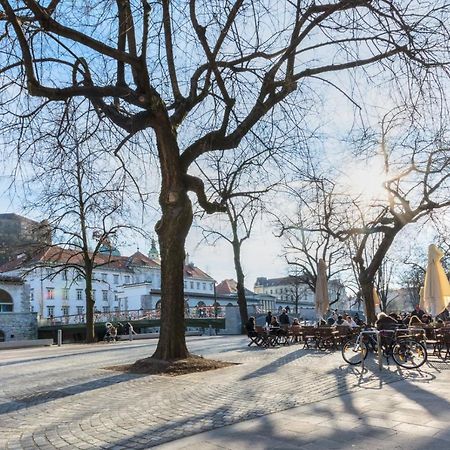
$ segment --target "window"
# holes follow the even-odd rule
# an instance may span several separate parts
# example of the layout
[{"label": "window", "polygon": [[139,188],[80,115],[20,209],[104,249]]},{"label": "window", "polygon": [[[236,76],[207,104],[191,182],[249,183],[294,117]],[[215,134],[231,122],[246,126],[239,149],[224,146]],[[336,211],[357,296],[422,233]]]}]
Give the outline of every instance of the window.
[{"label": "window", "polygon": [[196,285],[198,290],[200,290],[200,282],[197,282]]},{"label": "window", "polygon": [[76,292],[76,299],[80,301],[83,300],[83,293],[82,289],[77,289]]},{"label": "window", "polygon": [[82,315],[84,312],[84,307],[82,306],[78,306],[76,307],[77,309],[77,313],[78,315]]},{"label": "window", "polygon": [[190,288],[193,289],[194,289],[194,283],[192,280],[190,283]]},{"label": "window", "polygon": [[121,309],[117,306],[115,306],[114,309],[114,311],[119,312],[120,310]]},{"label": "window", "polygon": [[102,297],[103,301],[108,301],[108,290],[102,290]]},{"label": "window", "polygon": [[107,306],[103,306],[103,313],[108,313],[109,311],[109,307]]},{"label": "window", "polygon": [[34,288],[31,288],[30,291],[30,302],[33,302],[34,300]]},{"label": "window", "polygon": [[7,291],[0,289],[0,313],[5,312],[13,312],[13,300],[11,296]]},{"label": "window", "polygon": [[129,275],[125,275],[125,284],[129,284],[130,282],[130,277]]},{"label": "window", "polygon": [[54,299],[54,288],[52,287],[47,287],[47,299],[49,300]]},{"label": "window", "polygon": [[206,290],[206,283],[202,283],[202,289],[205,290]]},{"label": "window", "polygon": [[68,300],[69,296],[69,289],[67,288],[63,288],[62,292],[63,300]]},{"label": "window", "polygon": [[115,294],[114,297],[114,301],[117,302],[119,301],[119,298],[117,294]]},{"label": "window", "polygon": [[108,278],[106,273],[102,273],[101,275],[102,279],[102,281],[107,282],[107,280]]},{"label": "window", "polygon": [[119,284],[119,276],[118,274],[114,274],[113,276],[113,280],[114,284]]},{"label": "window", "polygon": [[54,308],[56,307],[52,306],[47,306],[47,316],[49,317],[54,315]]},{"label": "window", "polygon": [[92,298],[95,302],[96,296],[96,291],[94,288],[92,291]]},{"label": "window", "polygon": [[63,306],[61,307],[62,315],[64,316],[68,316],[69,314],[69,306]]},{"label": "window", "polygon": [[188,282],[184,281],[184,286],[185,290],[187,287],[187,283]]}]

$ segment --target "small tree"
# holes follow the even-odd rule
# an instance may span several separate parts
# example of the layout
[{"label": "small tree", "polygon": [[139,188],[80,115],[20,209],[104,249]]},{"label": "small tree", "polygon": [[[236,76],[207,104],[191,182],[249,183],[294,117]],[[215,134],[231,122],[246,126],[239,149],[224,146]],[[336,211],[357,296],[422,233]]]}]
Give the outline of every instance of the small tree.
[{"label": "small tree", "polygon": [[87,125],[79,134],[75,121],[58,138],[59,144],[58,152],[52,146],[45,151],[41,150],[38,158],[33,158],[28,165],[34,174],[27,183],[29,195],[27,195],[28,209],[35,210],[49,218],[48,223],[56,237],[52,246],[60,248],[52,252],[52,265],[60,272],[72,269],[84,280],[86,308],[86,342],[95,342],[94,322],[95,302],[93,295],[94,272],[97,268],[107,265],[114,259],[113,245],[118,233],[126,228],[138,230],[124,219],[124,215],[130,218],[126,203],[132,191],[127,175],[112,157],[103,148]]}]

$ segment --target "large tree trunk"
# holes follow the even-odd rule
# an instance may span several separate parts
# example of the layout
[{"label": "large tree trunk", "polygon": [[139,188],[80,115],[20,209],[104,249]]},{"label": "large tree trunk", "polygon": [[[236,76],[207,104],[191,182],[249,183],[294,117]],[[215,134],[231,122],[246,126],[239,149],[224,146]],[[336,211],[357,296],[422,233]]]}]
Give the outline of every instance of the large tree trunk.
[{"label": "large tree trunk", "polygon": [[91,343],[95,342],[94,317],[94,308],[95,302],[92,296],[92,274],[86,273],[85,276],[85,287],[86,309],[86,342]]},{"label": "large tree trunk", "polygon": [[238,302],[241,320],[241,332],[243,333],[245,329],[245,325],[248,320],[248,312],[245,291],[245,277],[243,272],[241,263],[240,258],[240,246],[238,241],[234,240],[233,245],[234,258],[234,262],[237,279],[237,290]]},{"label": "large tree trunk", "polygon": [[181,359],[189,356],[185,339],[184,310],[184,279],[185,241],[193,220],[192,205],[187,193],[185,171],[181,168],[178,148],[175,131],[173,130],[166,114],[160,116],[161,126],[156,130],[158,150],[161,162],[162,187],[159,200],[162,212],[162,217],[155,227],[159,240],[161,260],[161,313],[160,336],[156,350],[152,357],[157,359],[168,360]]},{"label": "large tree trunk", "polygon": [[161,259],[161,325],[158,345],[153,357],[158,359],[169,360],[184,358],[189,356],[185,340],[184,311],[184,278],[185,240],[192,222],[192,205],[185,191],[175,206],[169,206],[163,209],[162,218],[157,229],[159,239]]},{"label": "large tree trunk", "polygon": [[368,324],[373,325],[376,320],[374,299],[373,294],[374,280],[371,280],[366,277],[365,274],[361,274],[360,279],[361,293],[363,297],[365,305],[366,316]]}]

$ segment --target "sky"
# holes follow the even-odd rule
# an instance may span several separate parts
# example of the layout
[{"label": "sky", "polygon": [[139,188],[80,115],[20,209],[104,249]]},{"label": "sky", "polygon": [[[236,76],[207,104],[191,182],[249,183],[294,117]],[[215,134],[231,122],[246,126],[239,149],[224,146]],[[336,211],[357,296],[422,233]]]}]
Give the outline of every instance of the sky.
[{"label": "sky", "polygon": [[[258,224],[252,237],[242,245],[242,262],[248,288],[252,289],[257,277],[277,278],[287,275],[287,267],[281,255],[282,249],[280,240],[275,237],[272,230],[263,224]],[[231,246],[225,242],[219,242],[214,246],[204,244],[199,228],[192,227],[187,239],[186,250],[189,255],[189,261],[206,272],[218,282],[228,278],[236,279]],[[30,215],[24,214],[17,197],[11,198],[7,190],[10,178],[0,175],[0,213],[14,213],[25,215],[31,219],[38,219]],[[141,239],[136,240],[118,248],[124,256],[129,255],[138,249],[145,254],[150,250],[151,242]],[[148,225],[153,229],[154,223]]]}]

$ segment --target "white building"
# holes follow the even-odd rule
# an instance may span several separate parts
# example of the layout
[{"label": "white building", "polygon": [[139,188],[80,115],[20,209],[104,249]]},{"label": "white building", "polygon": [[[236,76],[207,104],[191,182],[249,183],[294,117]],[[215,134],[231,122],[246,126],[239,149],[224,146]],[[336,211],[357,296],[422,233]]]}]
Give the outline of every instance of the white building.
[{"label": "white building", "polygon": [[[314,293],[307,284],[304,283],[300,277],[290,276],[270,279],[263,277],[258,277],[253,289],[256,294],[267,294],[275,297],[276,301],[275,308],[279,308],[288,306],[291,312],[295,312],[295,308],[298,308],[299,312],[304,310],[315,309],[315,302]],[[339,300],[330,307],[332,308],[347,309],[348,305],[347,296],[344,287],[339,280],[329,280],[328,285],[330,303]]]},{"label": "white building", "polygon": [[[3,276],[18,277],[29,286],[30,309],[41,317],[83,315],[85,311],[85,292],[84,280],[77,269],[69,267],[70,263],[81,264],[81,254],[52,245],[32,256],[21,254],[0,267],[0,272]],[[103,312],[159,308],[161,296],[161,266],[154,244],[148,256],[138,252],[128,257],[122,256],[115,250],[107,249],[96,258],[96,266],[94,270],[93,291],[96,311]],[[185,264],[184,275],[186,306],[213,306],[215,302],[215,280],[193,264]]]}]

